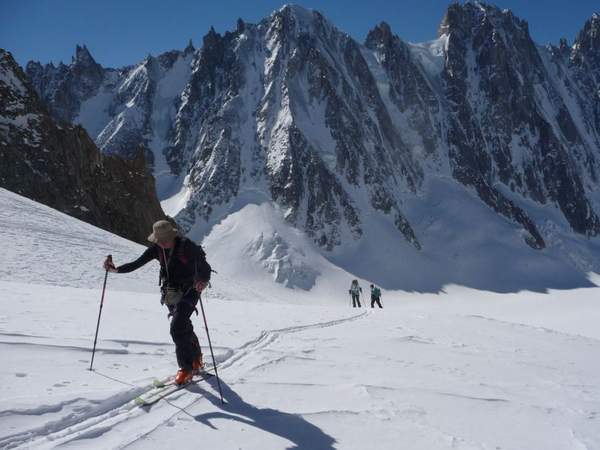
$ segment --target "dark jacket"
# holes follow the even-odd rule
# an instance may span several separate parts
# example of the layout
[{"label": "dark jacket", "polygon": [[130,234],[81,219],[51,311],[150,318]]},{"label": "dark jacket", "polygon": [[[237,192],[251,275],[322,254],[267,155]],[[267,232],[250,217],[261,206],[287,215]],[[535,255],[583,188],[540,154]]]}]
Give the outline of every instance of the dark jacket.
[{"label": "dark jacket", "polygon": [[206,260],[206,256],[201,246],[196,245],[193,241],[184,237],[175,237],[175,247],[171,249],[163,249],[155,244],[150,247],[135,261],[122,265],[117,268],[118,273],[128,273],[136,270],[152,260],[158,260],[161,267],[160,276],[162,284],[185,290],[192,286],[197,281],[209,282],[211,275],[211,268]]}]

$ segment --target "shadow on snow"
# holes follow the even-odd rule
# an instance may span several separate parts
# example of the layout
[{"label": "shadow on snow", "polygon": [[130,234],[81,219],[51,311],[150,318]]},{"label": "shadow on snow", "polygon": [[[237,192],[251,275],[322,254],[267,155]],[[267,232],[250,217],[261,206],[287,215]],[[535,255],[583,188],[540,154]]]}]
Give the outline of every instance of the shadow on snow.
[{"label": "shadow on snow", "polygon": [[[302,416],[270,408],[259,408],[244,401],[240,396],[221,380],[221,386],[225,403],[222,404],[219,397],[197,385],[191,386],[189,390],[201,394],[216,407],[222,410],[193,416],[195,420],[212,428],[216,429],[212,422],[216,419],[231,420],[252,426],[288,440],[295,444],[287,449],[304,449],[319,450],[334,449],[335,439],[316,426],[305,420]],[[217,392],[218,388],[216,378],[206,380]]]}]

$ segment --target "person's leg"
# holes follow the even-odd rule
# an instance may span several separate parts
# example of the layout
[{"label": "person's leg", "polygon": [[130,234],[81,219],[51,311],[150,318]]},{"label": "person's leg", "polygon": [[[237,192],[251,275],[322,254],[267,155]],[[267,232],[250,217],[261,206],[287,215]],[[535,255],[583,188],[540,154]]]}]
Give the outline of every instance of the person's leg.
[{"label": "person's leg", "polygon": [[192,371],[192,362],[197,355],[199,347],[197,337],[194,332],[192,323],[190,317],[194,310],[194,306],[186,301],[182,301],[175,306],[170,326],[170,331],[174,344],[175,342],[177,360],[180,368],[188,371]]},{"label": "person's leg", "polygon": [[381,302],[381,301],[379,297],[377,297],[376,300],[379,307],[379,308],[383,308]]},{"label": "person's leg", "polygon": [[371,308],[374,308],[374,304],[376,300],[377,299],[373,296],[371,296]]},{"label": "person's leg", "polygon": [[194,354],[195,354],[194,358],[198,357],[196,356],[201,356],[202,354],[201,346],[200,346],[198,338],[195,332],[193,331],[192,330],[193,335],[192,340],[193,338],[193,346],[195,347],[195,351]]},{"label": "person's leg", "polygon": [[356,308],[356,295],[354,294],[352,294],[352,304],[353,308]]}]

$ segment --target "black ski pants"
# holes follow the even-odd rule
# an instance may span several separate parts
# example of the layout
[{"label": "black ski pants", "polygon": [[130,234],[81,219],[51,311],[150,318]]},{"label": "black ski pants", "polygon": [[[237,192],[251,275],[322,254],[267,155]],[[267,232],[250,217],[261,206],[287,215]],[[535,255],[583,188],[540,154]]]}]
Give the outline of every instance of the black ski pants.
[{"label": "black ski pants", "polygon": [[381,307],[382,309],[382,305],[380,299],[380,298],[372,295],[371,298],[371,309],[372,307],[373,309],[376,302],[380,309]]},{"label": "black ski pants", "polygon": [[202,354],[197,336],[194,331],[190,318],[192,314],[196,309],[195,307],[198,301],[197,295],[194,290],[195,296],[186,296],[176,305],[169,308],[172,317],[170,325],[170,333],[175,344],[176,348],[176,356],[179,367],[185,370],[192,370],[192,363],[195,358]]},{"label": "black ski pants", "polygon": [[352,305],[353,307],[357,307],[357,305],[360,309],[361,305],[359,297],[359,294],[354,294],[353,292],[352,297]]}]

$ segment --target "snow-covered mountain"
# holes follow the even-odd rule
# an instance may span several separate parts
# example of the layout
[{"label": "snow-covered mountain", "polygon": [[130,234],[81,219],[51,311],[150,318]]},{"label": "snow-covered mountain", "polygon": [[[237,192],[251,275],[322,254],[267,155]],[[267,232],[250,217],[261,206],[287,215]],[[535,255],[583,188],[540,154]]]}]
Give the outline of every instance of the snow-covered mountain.
[{"label": "snow-covered mountain", "polygon": [[145,241],[152,223],[164,216],[155,192],[154,180],[148,171],[143,151],[138,151],[133,158],[126,160],[117,156],[103,155],[83,128],[69,124],[58,125],[48,113],[22,71],[9,52],[0,48],[0,186],[43,203],[71,215],[139,242]]},{"label": "snow-covered mountain", "polygon": [[[236,30],[221,35],[210,29],[201,48],[169,52],[120,70],[99,67],[85,47],[79,47],[70,66],[28,64],[27,73],[55,116],[84,125],[104,152],[127,156],[140,143],[148,148],[163,208],[179,220],[194,238],[205,237],[216,223],[252,204],[271,204],[286,225],[304,232],[327,259],[351,272],[386,285],[435,290],[448,281],[499,289],[581,284],[587,270],[600,270],[597,236],[600,231],[598,184],[600,145],[598,15],[588,20],[573,46],[541,47],[532,41],[526,23],[506,10],[476,2],[450,5],[434,41],[418,44],[403,42],[384,22],[372,30],[362,46],[317,12],[288,4],[256,25],[239,21]],[[280,241],[285,255],[302,251]],[[506,257],[518,258],[518,262],[507,268]],[[261,230],[255,230],[254,243],[259,241]]]}]

